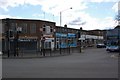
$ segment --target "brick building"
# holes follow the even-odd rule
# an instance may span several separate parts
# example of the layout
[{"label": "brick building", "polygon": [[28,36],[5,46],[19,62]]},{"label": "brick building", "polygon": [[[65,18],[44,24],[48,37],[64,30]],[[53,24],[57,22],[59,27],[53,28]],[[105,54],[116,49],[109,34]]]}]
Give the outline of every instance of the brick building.
[{"label": "brick building", "polygon": [[[45,46],[43,47],[47,49],[51,47],[51,43],[54,48],[54,36],[55,22],[45,21],[39,20],[23,19],[12,19],[6,18],[8,19],[2,19],[2,31],[3,35],[2,33],[3,37],[3,50],[6,51],[7,49],[11,49],[9,50],[14,51],[13,48],[14,50],[16,46],[15,41],[16,36],[19,39],[17,39],[18,41],[17,42],[19,50],[36,50],[40,51],[42,46],[41,47],[41,43],[43,39],[45,43],[44,44]],[[18,31],[18,30],[21,30],[19,34]],[[9,33],[9,37],[7,36]],[[9,46],[8,48],[6,47]],[[8,40],[9,38],[9,42]]]},{"label": "brick building", "polygon": [[[81,41],[81,47],[92,46],[90,45],[95,45],[96,41],[98,41],[98,37],[99,38],[105,35],[103,30],[99,31],[95,30],[90,31],[77,29],[69,28],[68,28],[66,24],[64,27],[58,26],[57,27],[55,22],[53,22],[40,20],[26,19],[11,19],[7,18],[5,19],[1,19],[2,27],[2,39],[3,41],[2,48],[5,53],[6,51],[10,50],[11,54],[14,51],[16,51],[16,48],[20,50],[19,51],[37,51],[41,51],[43,48],[47,50],[50,49],[50,50],[54,50],[58,49],[59,50],[61,48],[65,48],[63,49],[69,48],[74,49],[72,48],[80,47],[80,39]],[[81,32],[81,37],[80,35]],[[103,41],[103,38],[102,39]]]}]

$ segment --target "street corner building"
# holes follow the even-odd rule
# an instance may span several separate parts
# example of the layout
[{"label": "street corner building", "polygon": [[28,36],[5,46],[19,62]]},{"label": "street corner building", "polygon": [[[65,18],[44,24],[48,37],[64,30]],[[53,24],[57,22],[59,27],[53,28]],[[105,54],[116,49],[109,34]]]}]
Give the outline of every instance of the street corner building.
[{"label": "street corner building", "polygon": [[2,19],[2,49],[3,53],[7,53],[8,50],[10,54],[14,53],[16,50],[16,48],[20,50],[18,51],[40,51],[43,46],[42,47],[42,41],[44,41],[44,45],[46,46],[44,46],[46,49],[53,48],[54,50],[55,43],[54,45],[55,41],[54,38],[55,34],[54,36],[55,26],[55,22],[46,21],[38,20],[22,19],[15,19],[5,18],[7,19]]}]

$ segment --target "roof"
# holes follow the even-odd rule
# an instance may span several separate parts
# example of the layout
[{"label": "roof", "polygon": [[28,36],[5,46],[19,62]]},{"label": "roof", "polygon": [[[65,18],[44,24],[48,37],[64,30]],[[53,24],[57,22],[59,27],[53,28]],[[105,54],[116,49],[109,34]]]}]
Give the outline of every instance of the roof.
[{"label": "roof", "polygon": [[115,28],[115,29],[119,28],[120,30],[120,25],[117,25]]},{"label": "roof", "polygon": [[56,23],[56,22],[49,21],[36,19],[20,19],[10,18],[6,18],[1,20],[16,20],[29,21],[38,21],[45,22]]}]

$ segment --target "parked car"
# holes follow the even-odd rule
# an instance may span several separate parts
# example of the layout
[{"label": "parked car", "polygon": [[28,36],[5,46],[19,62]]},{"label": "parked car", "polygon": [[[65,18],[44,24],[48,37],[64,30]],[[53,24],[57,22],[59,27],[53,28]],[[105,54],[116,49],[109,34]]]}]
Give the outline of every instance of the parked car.
[{"label": "parked car", "polygon": [[106,49],[106,51],[114,52],[115,51],[119,51],[119,46],[107,46]]},{"label": "parked car", "polygon": [[104,44],[97,44],[97,46],[95,47],[100,48],[105,48],[107,46]]}]

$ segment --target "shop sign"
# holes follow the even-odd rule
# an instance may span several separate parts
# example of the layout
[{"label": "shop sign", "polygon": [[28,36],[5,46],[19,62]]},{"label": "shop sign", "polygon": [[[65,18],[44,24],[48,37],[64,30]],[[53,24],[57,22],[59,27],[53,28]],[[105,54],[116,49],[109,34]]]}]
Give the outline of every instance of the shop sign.
[{"label": "shop sign", "polygon": [[75,37],[76,35],[72,33],[68,33],[68,37]]},{"label": "shop sign", "polygon": [[56,32],[56,36],[59,37],[67,37],[67,34],[57,33]]},{"label": "shop sign", "polygon": [[53,37],[53,35],[43,35],[43,37]]}]

